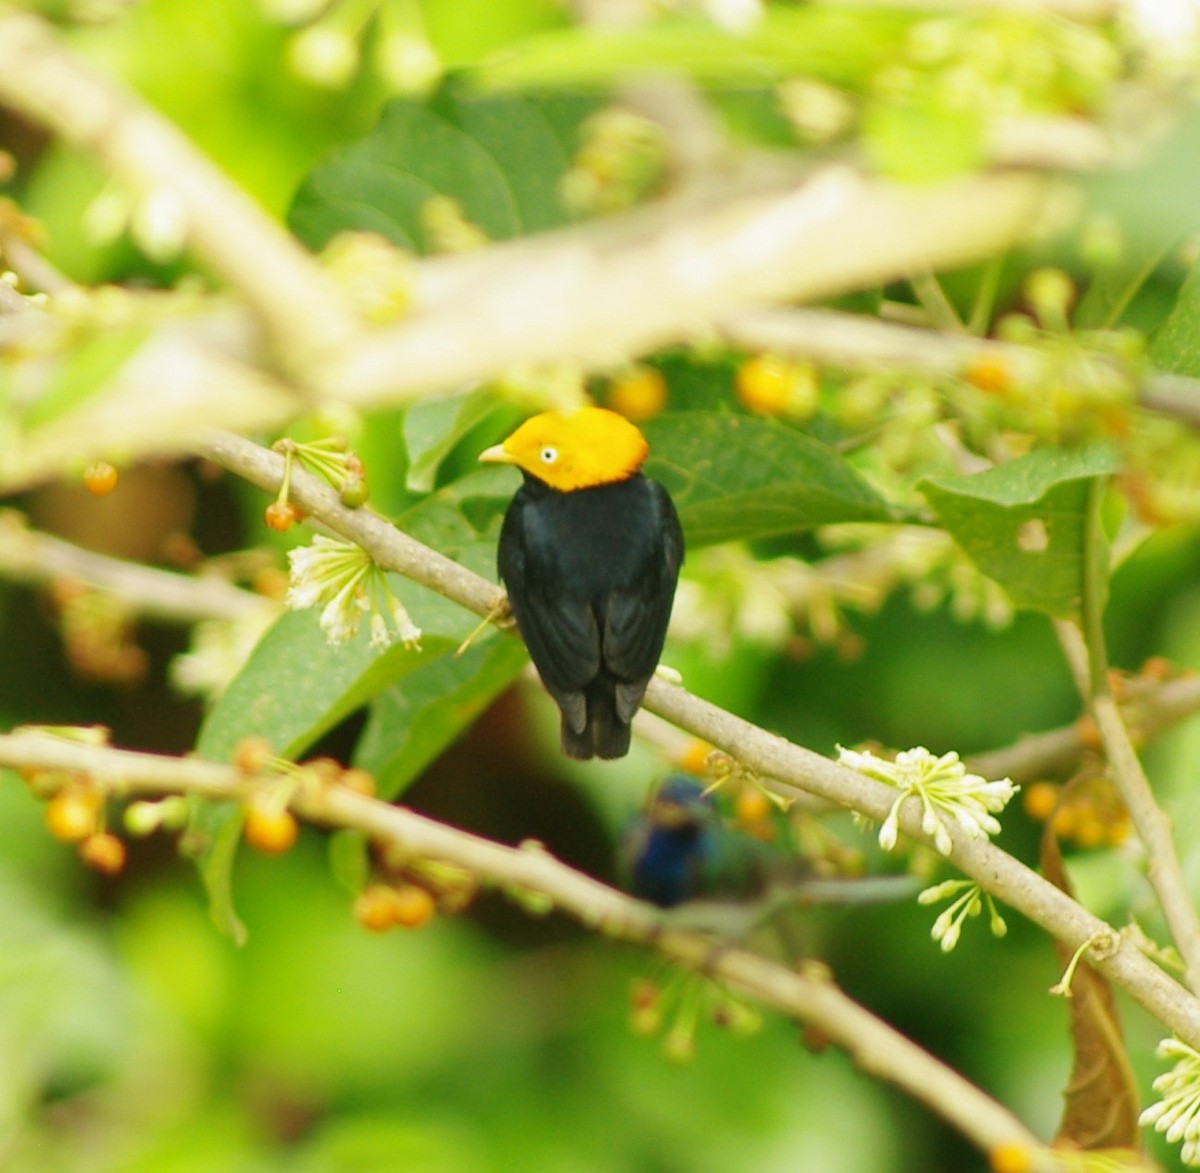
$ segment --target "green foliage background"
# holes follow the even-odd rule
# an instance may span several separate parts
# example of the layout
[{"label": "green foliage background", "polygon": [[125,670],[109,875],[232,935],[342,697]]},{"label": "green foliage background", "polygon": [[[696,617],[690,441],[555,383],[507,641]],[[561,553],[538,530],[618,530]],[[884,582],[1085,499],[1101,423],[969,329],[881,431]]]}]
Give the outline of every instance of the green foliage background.
[{"label": "green foliage background", "polygon": [[[416,932],[369,936],[352,920],[350,888],[331,878],[329,840],[311,829],[283,860],[238,856],[229,885],[249,936],[241,948],[215,930],[195,870],[155,840],[138,844],[120,880],[98,880],[43,831],[41,807],[18,784],[1,785],[0,803],[0,1169],[129,1173],[591,1171],[598,1173],[802,1169],[834,1173],[968,1173],[983,1159],[905,1100],[856,1073],[842,1054],[808,1049],[792,1024],[772,1019],[750,1039],[702,1027],[696,1061],[681,1068],[629,1031],[627,985],[655,963],[553,917],[537,922],[498,900]],[[605,84],[640,60],[661,61],[719,87],[731,124],[767,141],[779,127],[754,117],[755,87],[797,68],[850,87],[865,83],[912,17],[780,8],[741,56],[718,53],[700,25],[589,51],[550,0],[428,0],[422,13],[442,61],[505,82],[587,84],[588,94],[509,93],[484,100],[454,78],[432,98],[390,100],[370,69],[334,94],[302,83],[285,66],[286,29],[241,0],[149,0],[115,24],[73,32],[80,51],[129,81],[314,248],[345,227],[367,228],[423,252],[420,208],[431,194],[451,194],[494,239],[552,227],[571,219],[554,194],[584,118]],[[877,615],[852,618],[864,653],[851,663],[820,647],[801,660],[742,637],[720,652],[699,640],[670,653],[691,690],[821,752],[865,739],[970,753],[1072,720],[1078,706],[1047,618],[1070,609],[1078,591],[1083,487],[1112,466],[1104,448],[1084,449],[1054,468],[1037,459],[993,480],[933,476],[911,500],[888,502],[841,452],[828,419],[799,431],[731,408],[730,366],[659,356],[672,390],[672,411],[648,426],[658,475],[676,494],[693,549],[738,537],[765,556],[811,551],[803,532],[820,523],[901,519],[924,504],[1028,610],[996,633],[894,596]],[[390,796],[507,841],[536,837],[569,862],[611,879],[613,845],[658,764],[647,752],[606,768],[569,765],[551,754],[553,717],[544,698],[506,691],[524,663],[517,644],[495,635],[451,659],[472,618],[418,588],[396,584],[426,634],[423,652],[374,653],[363,640],[333,657],[310,613],[282,618],[218,708],[207,715],[169,690],[164,668],[182,637],[148,626],[151,677],[124,693],[73,680],[39,595],[0,586],[0,723],[104,721],[120,744],[225,757],[241,735],[268,729],[280,749],[354,751]],[[857,997],[1013,1108],[1041,1134],[1052,1134],[1070,1061],[1066,1008],[1042,993],[1060,974],[1049,940],[1018,921],[1003,942],[975,931],[948,957],[928,938],[929,910],[907,907],[812,916],[810,947]],[[471,469],[473,454],[514,419],[513,409],[469,397],[369,419],[361,443],[375,505],[416,536],[489,576],[499,517],[514,481]],[[1152,653],[1200,667],[1200,544],[1190,528],[1159,536],[1115,577],[1108,619],[1114,662],[1133,669]],[[82,227],[103,180],[76,152],[46,143],[15,183],[24,207],[45,223],[49,256],[80,281],[172,278],[121,239],[98,246]],[[868,113],[867,146],[883,167],[928,178],[974,165],[981,131],[971,118],[944,118],[927,92]],[[208,553],[264,542],[261,494],[177,470],[147,491],[173,499]],[[1196,282],[1167,265],[1144,289],[1130,316],[1157,327],[1182,285],[1180,308],[1160,335],[1155,362],[1194,373]],[[146,519],[64,490],[46,491],[19,504],[99,546]],[[1184,804],[1176,823],[1185,853],[1193,846],[1193,732],[1180,732],[1152,749],[1154,781]],[[1120,923],[1131,886],[1119,852],[1096,850],[1072,861],[1085,904]],[[1053,515],[1054,579],[989,562],[988,539]],[[1025,859],[1033,856],[1038,828],[1014,808],[1001,843]],[[1130,1052],[1144,1064],[1161,1029],[1129,1012]],[[1096,191],[1136,231],[1156,217],[1118,191]],[[798,23],[824,53],[786,60]],[[1180,205],[1186,176],[1152,187]],[[297,686],[282,697],[270,685],[289,672]],[[120,509],[146,509],[136,491]]]}]

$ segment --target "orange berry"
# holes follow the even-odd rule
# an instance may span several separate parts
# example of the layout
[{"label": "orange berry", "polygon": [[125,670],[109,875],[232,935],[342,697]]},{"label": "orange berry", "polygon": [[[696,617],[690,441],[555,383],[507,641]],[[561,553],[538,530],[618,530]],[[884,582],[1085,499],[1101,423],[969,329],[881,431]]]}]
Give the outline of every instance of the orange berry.
[{"label": "orange berry", "polygon": [[637,366],[613,380],[607,395],[607,406],[634,422],[641,422],[652,418],[660,413],[666,405],[668,394],[667,384],[661,372],[650,366]]},{"label": "orange berry", "polygon": [[1007,361],[1000,354],[984,352],[978,353],[971,358],[963,372],[963,378],[978,389],[989,394],[1001,394],[1009,390],[1012,384],[1012,375]]},{"label": "orange berry", "polygon": [[298,823],[289,810],[274,810],[264,805],[252,803],[247,807],[244,834],[247,843],[266,854],[283,854],[291,848],[298,836]]},{"label": "orange berry", "polygon": [[801,417],[808,417],[816,410],[818,383],[815,369],[809,364],[798,363],[767,354],[763,354],[746,360],[739,367],[735,376],[735,389],[739,400],[746,408],[759,414],[772,415],[788,414]]},{"label": "orange berry", "polygon": [[107,875],[115,875],[123,869],[126,859],[126,847],[120,838],[108,832],[99,832],[89,836],[81,842],[78,849],[81,859],[89,866]]},{"label": "orange berry", "polygon": [[708,759],[713,747],[708,743],[699,739],[693,739],[678,756],[677,763],[680,769],[697,776],[701,776],[706,772]]},{"label": "orange berry", "polygon": [[373,932],[383,932],[394,927],[395,889],[383,884],[372,884],[365,888],[355,900],[353,910],[356,920],[365,928]]},{"label": "orange berry", "polygon": [[992,1149],[988,1155],[992,1173],[1028,1173],[1033,1167],[1033,1154],[1028,1146],[1017,1142],[1005,1142]]},{"label": "orange berry", "polygon": [[395,891],[396,898],[393,909],[393,922],[399,926],[411,928],[418,927],[428,922],[436,913],[436,902],[432,894],[424,888],[414,885],[407,885]]},{"label": "orange berry", "polygon": [[62,842],[81,842],[96,832],[102,802],[100,794],[96,790],[72,788],[59,791],[47,803],[45,818],[51,834]]},{"label": "orange berry", "polygon": [[1044,821],[1054,812],[1057,803],[1060,789],[1056,784],[1044,781],[1034,783],[1024,790],[1023,803],[1026,812],[1033,820]]},{"label": "orange berry", "polygon": [[252,736],[243,738],[235,745],[232,761],[234,765],[241,773],[252,775],[266,770],[275,759],[274,749],[264,737]]},{"label": "orange berry", "polygon": [[106,495],[114,489],[118,480],[118,471],[113,465],[105,461],[97,460],[88,464],[83,473],[83,484],[88,491],[96,495]]},{"label": "orange berry", "polygon": [[734,814],[738,823],[747,826],[758,824],[768,819],[771,812],[771,803],[764,793],[753,787],[745,787],[738,792],[734,805]]},{"label": "orange berry", "polygon": [[288,531],[301,517],[300,511],[289,502],[277,500],[264,509],[264,521],[268,528],[281,533]]}]

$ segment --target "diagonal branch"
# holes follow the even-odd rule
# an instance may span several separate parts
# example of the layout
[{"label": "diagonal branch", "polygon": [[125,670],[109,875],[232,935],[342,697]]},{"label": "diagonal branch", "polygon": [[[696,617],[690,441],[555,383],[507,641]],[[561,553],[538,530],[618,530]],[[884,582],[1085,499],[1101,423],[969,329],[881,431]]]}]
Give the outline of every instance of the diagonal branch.
[{"label": "diagonal branch", "polygon": [[[989,842],[974,840],[951,826],[952,849],[949,861],[1073,950],[1092,940],[1107,942],[1106,949],[1093,950],[1089,960],[1182,1039],[1200,1047],[1200,1002],[1109,926],[1024,865]],[[887,819],[896,791],[762,729],[657,677],[646,691],[645,708],[725,751],[785,793],[805,792],[880,822]],[[347,509],[330,486],[300,470],[293,470],[291,486],[294,501],[327,528],[363,546],[380,566],[408,576],[485,617],[503,597],[499,588],[411,538],[371,511]],[[206,444],[201,454],[270,492],[278,488],[283,458],[240,437],[220,433]],[[900,827],[910,837],[925,842],[919,802],[911,798],[901,811]]]},{"label": "diagonal branch", "polygon": [[[463,867],[485,883],[539,893],[592,929],[654,949],[683,966],[709,974],[801,1022],[812,1025],[847,1051],[867,1073],[895,1084],[967,1136],[985,1152],[1012,1147],[1027,1155],[1027,1169],[1049,1173],[1064,1168],[1013,1115],[956,1073],[849,998],[818,968],[794,972],[745,949],[721,944],[706,934],[679,927],[666,915],[568,867],[542,850],[504,846],[336,785],[301,786],[291,806],[306,819],[332,827],[353,829],[410,857],[443,861]],[[257,783],[228,765],[111,749],[29,730],[0,736],[0,765],[27,771],[64,771],[69,776],[85,776],[117,796],[184,793],[214,800],[246,800]]]}]

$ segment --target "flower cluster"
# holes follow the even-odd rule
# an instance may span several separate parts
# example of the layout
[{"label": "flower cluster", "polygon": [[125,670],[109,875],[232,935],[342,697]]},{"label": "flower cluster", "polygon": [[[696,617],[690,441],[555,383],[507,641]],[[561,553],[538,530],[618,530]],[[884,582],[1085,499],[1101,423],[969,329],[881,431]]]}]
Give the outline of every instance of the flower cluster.
[{"label": "flower cluster", "polygon": [[953,897],[952,903],[938,915],[931,930],[932,939],[939,944],[943,952],[954,950],[966,919],[978,917],[986,905],[990,928],[994,936],[1003,937],[1007,932],[1007,926],[990,894],[982,891],[978,884],[970,880],[952,879],[927,888],[918,894],[918,903],[925,905]]},{"label": "flower cluster", "polygon": [[1160,1058],[1175,1060],[1173,1068],[1155,1079],[1152,1086],[1163,1098],[1140,1113],[1139,1125],[1152,1126],[1172,1144],[1182,1141],[1181,1158],[1189,1166],[1200,1166],[1200,1053],[1177,1038],[1167,1038],[1158,1045],[1157,1053]]},{"label": "flower cluster", "polygon": [[357,634],[362,617],[369,616],[371,643],[377,647],[386,647],[398,638],[407,646],[418,646],[421,634],[406,609],[392,592],[384,572],[363,548],[353,542],[317,535],[309,546],[299,547],[289,552],[291,582],[286,601],[289,608],[297,610],[322,604],[320,625],[331,645],[342,645]]},{"label": "flower cluster", "polygon": [[893,850],[897,843],[899,811],[907,797],[919,798],[923,809],[921,826],[924,833],[932,837],[937,851],[947,856],[953,847],[948,822],[973,839],[984,839],[999,832],[1001,826],[994,815],[1003,809],[1019,788],[1008,779],[991,781],[967,772],[956,751],[936,756],[924,747],[901,751],[892,762],[867,751],[856,751],[838,747],[839,763],[900,791],[879,832],[879,845],[886,851]]}]

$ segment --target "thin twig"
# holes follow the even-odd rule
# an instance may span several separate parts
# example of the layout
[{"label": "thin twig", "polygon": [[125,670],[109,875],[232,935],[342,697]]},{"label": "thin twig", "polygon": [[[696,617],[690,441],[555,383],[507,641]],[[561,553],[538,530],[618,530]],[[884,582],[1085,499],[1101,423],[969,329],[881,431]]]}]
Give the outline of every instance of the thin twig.
[{"label": "thin twig", "polygon": [[163,620],[188,623],[211,619],[236,620],[273,606],[267,599],[213,576],[197,577],[154,568],[87,550],[53,536],[31,530],[12,511],[0,511],[0,578],[40,584],[61,579],[77,580],[117,596],[139,614]]},{"label": "thin twig", "polygon": [[[747,950],[716,942],[709,935],[677,926],[670,917],[568,867],[541,849],[505,846],[338,786],[300,787],[291,806],[301,817],[328,826],[356,830],[410,857],[444,861],[464,868],[487,884],[539,893],[592,929],[655,949],[678,964],[706,973],[815,1028],[846,1050],[867,1073],[897,1085],[958,1129],[985,1152],[1014,1145],[1028,1153],[1031,1168],[1049,1173],[1062,1167],[1011,1112],[849,998],[823,972],[790,970]],[[253,792],[256,782],[226,765],[111,749],[29,730],[0,736],[0,765],[26,770],[64,771],[68,776],[84,775],[117,796],[183,793],[215,800],[243,800]]]},{"label": "thin twig", "polygon": [[[1134,946],[1047,881],[991,843],[970,838],[951,825],[951,863],[1074,950],[1090,939],[1112,941],[1112,951],[1093,952],[1088,959],[1179,1037],[1200,1047],[1200,1001],[1167,975]],[[656,677],[647,689],[644,707],[724,751],[785,793],[806,792],[838,806],[855,810],[878,822],[885,820],[895,800],[895,791],[756,726]],[[380,565],[411,577],[480,615],[487,615],[503,596],[499,588],[405,535],[368,510],[348,510],[329,486],[301,470],[293,470],[291,486],[294,501],[329,529],[362,545]],[[212,438],[202,454],[270,492],[277,488],[282,472],[282,458],[240,437],[223,434]],[[901,811],[900,828],[914,839],[928,841],[921,828],[921,804],[911,798]]]}]

